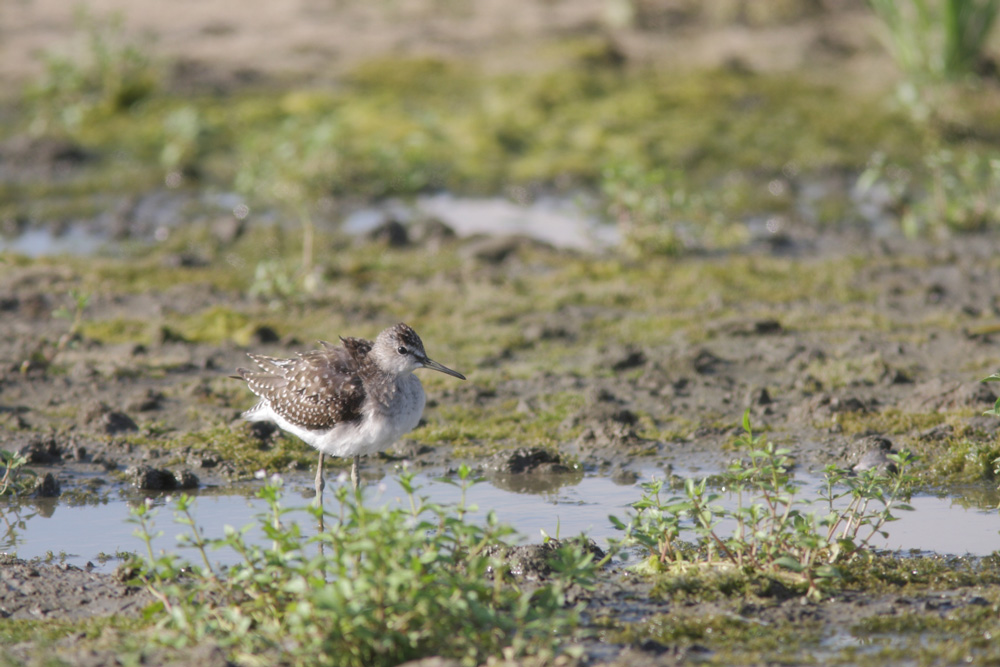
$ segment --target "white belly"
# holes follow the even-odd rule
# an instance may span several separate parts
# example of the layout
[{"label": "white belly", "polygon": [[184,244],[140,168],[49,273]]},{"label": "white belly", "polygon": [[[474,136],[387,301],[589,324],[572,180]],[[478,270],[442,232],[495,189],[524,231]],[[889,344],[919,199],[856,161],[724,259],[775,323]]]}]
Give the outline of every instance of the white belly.
[{"label": "white belly", "polygon": [[410,373],[399,380],[398,388],[389,404],[366,404],[358,421],[339,424],[331,429],[324,431],[311,431],[290,423],[269,409],[266,416],[284,430],[295,435],[311,446],[328,455],[342,457],[374,454],[387,448],[418,425],[425,403],[425,396],[419,379]]}]

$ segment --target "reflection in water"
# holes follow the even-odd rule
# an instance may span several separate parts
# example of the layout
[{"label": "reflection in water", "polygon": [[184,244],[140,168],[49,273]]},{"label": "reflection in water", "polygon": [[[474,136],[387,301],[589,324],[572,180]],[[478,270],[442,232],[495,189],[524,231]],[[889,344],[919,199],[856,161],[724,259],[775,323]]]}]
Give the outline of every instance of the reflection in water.
[{"label": "reflection in water", "polygon": [[28,521],[37,517],[49,518],[54,514],[57,503],[55,498],[30,499],[12,498],[0,503],[0,524],[4,533],[0,537],[0,551],[16,550],[19,544],[24,544],[24,539],[22,535],[27,528]]},{"label": "reflection in water", "polygon": [[[617,484],[608,477],[586,476],[579,472],[556,475],[496,476],[469,489],[466,495],[471,520],[484,520],[488,511],[495,510],[500,520],[512,525],[526,542],[538,542],[542,534],[564,537],[585,533],[600,543],[622,535],[607,521],[609,513],[623,518],[642,494],[638,484],[663,473],[651,468],[643,472],[635,484]],[[128,520],[131,506],[144,501],[142,496],[132,495],[128,500],[73,506],[66,493],[59,499],[3,500],[0,504],[0,551],[14,551],[22,558],[45,557],[46,553],[67,554],[66,561],[78,565],[98,560],[99,555],[139,551],[142,546]],[[898,520],[886,526],[890,536],[875,547],[985,556],[1000,547],[1000,517],[995,490],[984,487],[964,488],[962,497],[917,496],[911,500],[916,512],[897,512]],[[238,486],[197,491],[194,513],[199,531],[208,537],[222,537],[227,526],[239,528],[255,523],[254,517],[266,510],[266,504],[253,497],[261,483],[253,482]],[[286,519],[300,523],[304,539],[316,533],[313,518],[306,510],[311,500],[298,492],[312,486],[306,477],[287,478],[283,506],[292,508]],[[172,497],[163,493],[152,500],[159,512],[154,528],[164,534],[153,541],[155,550],[178,550],[178,536],[190,531],[173,521]],[[461,490],[424,472],[414,480],[421,487],[416,494],[441,505],[455,504],[460,500]],[[363,487],[366,504],[408,504],[406,495],[395,478],[386,477],[379,483]],[[237,561],[236,555],[219,552],[212,557],[225,564]],[[258,530],[251,530],[249,539],[266,546],[266,537]],[[114,563],[102,566],[110,570]]]},{"label": "reflection in water", "polygon": [[495,473],[487,474],[488,482],[499,489],[513,493],[525,494],[546,495],[558,492],[560,488],[579,485],[585,476],[582,468],[568,472],[556,474],[509,474]]},{"label": "reflection in water", "polygon": [[60,233],[47,229],[29,229],[15,238],[9,240],[0,237],[0,252],[9,251],[32,258],[65,254],[78,255],[85,255],[94,254],[107,240],[101,235],[90,232],[86,227],[79,225],[72,225]]},{"label": "reflection in water", "polygon": [[1000,489],[991,484],[971,484],[949,489],[949,493],[941,492],[935,496],[943,502],[951,502],[965,509],[983,509],[1000,508]]}]

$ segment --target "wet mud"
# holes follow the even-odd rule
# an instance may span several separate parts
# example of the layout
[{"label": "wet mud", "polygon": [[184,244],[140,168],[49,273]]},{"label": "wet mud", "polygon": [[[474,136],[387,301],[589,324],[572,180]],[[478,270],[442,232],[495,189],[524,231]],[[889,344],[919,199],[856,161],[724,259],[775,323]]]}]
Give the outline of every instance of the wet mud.
[{"label": "wet mud", "polygon": [[[471,380],[458,387],[434,384],[423,427],[385,454],[363,460],[363,482],[374,483],[401,462],[445,474],[465,461],[500,487],[529,490],[538,476],[600,474],[633,483],[640,468],[719,471],[734,455],[730,446],[744,409],[771,439],[790,447],[800,470],[814,470],[828,464],[857,469],[887,466],[886,454],[903,448],[935,454],[943,441],[995,441],[1000,421],[978,415],[996,399],[991,387],[978,381],[996,360],[996,332],[989,325],[1000,316],[992,286],[1000,283],[997,242],[991,238],[966,238],[941,244],[881,242],[840,254],[852,258],[850,284],[867,295],[863,303],[834,305],[823,300],[763,305],[759,299],[736,300],[715,315],[711,304],[698,305],[698,341],[678,334],[642,344],[619,341],[591,347],[586,332],[595,310],[533,313],[520,346],[486,355],[465,370]],[[89,502],[200,487],[220,489],[254,475],[247,463],[227,458],[210,440],[181,446],[186,433],[226,434],[254,451],[288,447],[295,454],[278,470],[298,488],[310,488],[313,454],[304,446],[266,426],[244,424],[237,416],[253,399],[230,375],[248,350],[285,354],[308,347],[301,340],[277,340],[266,331],[245,346],[164,339],[150,344],[109,344],[66,332],[67,322],[52,318],[52,295],[64,291],[74,275],[60,267],[29,265],[8,270],[2,295],[0,402],[4,449],[23,453],[39,481],[28,502]],[[604,635],[587,648],[589,663],[670,664],[712,655],[718,650],[699,643],[632,639],[619,628],[624,621],[680,614],[694,619],[726,616],[738,623],[768,623],[771,616],[805,615],[821,635],[839,636],[868,616],[916,611],[939,616],[964,605],[991,604],[999,590],[956,588],[899,594],[850,591],[818,604],[770,590],[722,599],[683,601],[652,591],[657,585],[616,566],[587,598],[589,618]],[[147,598],[112,574],[73,567],[9,560],[4,563],[0,607],[5,617],[77,619],[85,615],[136,614]],[[481,435],[466,443],[432,442],[430,427],[447,427],[447,416],[472,405],[488,410],[509,406],[528,423],[545,415],[548,397],[555,391],[576,396],[577,406],[549,430],[557,447],[524,447],[516,434],[495,441]],[[159,292],[103,292],[88,306],[87,317],[96,321],[123,313],[187,312],[240,298],[180,287]],[[477,382],[477,375],[531,357],[534,341],[559,340],[574,357],[566,369]],[[481,260],[471,279],[493,280],[499,266],[518,260],[516,251],[504,260]],[[359,317],[352,333],[378,329],[385,316]],[[806,268],[836,255],[807,252],[795,260]],[[428,340],[428,350],[441,359],[459,356]],[[707,271],[723,258],[684,260]],[[828,318],[830,308],[843,309],[842,317]]]},{"label": "wet mud", "polygon": [[[400,319],[416,326],[433,358],[468,375],[464,384],[425,379],[429,400],[423,424],[391,450],[362,461],[363,484],[376,484],[402,463],[448,477],[464,462],[497,487],[527,494],[596,475],[634,486],[644,470],[706,476],[727,466],[745,409],[757,430],[790,450],[799,473],[834,465],[857,470],[890,467],[889,453],[914,451],[923,489],[947,492],[956,484],[994,486],[1000,419],[981,415],[996,399],[995,387],[979,381],[1000,368],[1000,238],[986,234],[912,242],[894,231],[788,224],[778,233],[758,231],[737,249],[625,259],[596,243],[563,248],[529,236],[462,236],[436,218],[404,226],[391,219],[354,239],[319,237],[320,289],[277,297],[249,293],[247,272],[242,243],[255,233],[262,247],[275,239],[215,206],[198,240],[129,263],[127,251],[97,252],[104,242],[155,244],[159,230],[182,237],[186,230],[158,223],[179,218],[196,196],[157,192],[97,196],[97,216],[39,231],[17,216],[0,220],[4,239],[28,239],[27,256],[56,239],[66,260],[0,254],[0,449],[22,454],[35,475],[16,501],[4,505],[8,530],[21,515],[51,513],[56,503],[81,505],[129,501],[191,489],[217,494],[252,483],[258,470],[281,474],[297,493],[312,489],[313,451],[264,424],[246,424],[237,417],[254,399],[231,375],[250,351],[284,357],[313,347],[315,337],[370,336]],[[586,603],[582,663],[596,665],[669,665],[694,662],[816,663],[864,661],[868,638],[899,631],[889,642],[943,643],[968,619],[1000,618],[1000,580],[978,574],[989,562],[942,554],[909,564],[910,553],[895,555],[898,571],[874,589],[851,585],[821,602],[810,602],[769,580],[727,593],[682,579],[669,584],[635,575],[618,561],[604,571],[594,590],[573,593]],[[135,30],[160,25],[166,38],[158,56],[178,58],[173,86],[223,93],[262,81],[323,81],[385,52],[465,58],[486,48],[495,69],[517,70],[536,52],[516,41],[488,4],[444,17],[432,31],[396,15],[372,17],[364,2],[348,7],[350,21],[328,8],[312,7],[305,23],[294,4],[271,3],[286,28],[274,30],[265,11],[218,17],[219,2],[195,10],[126,17]],[[792,15],[755,28],[754,2],[731,24],[696,25],[692,9],[652,11],[658,3],[633,3],[647,24],[609,41],[636,62],[683,59],[685,66],[784,71],[804,63],[849,64],[822,76],[858,76],[864,86],[882,90],[895,74],[871,32],[873,19],[862,2],[825,16],[817,3],[774,3]],[[116,629],[99,629],[102,618],[140,619],[151,594],[128,583],[129,571],[7,558],[0,559],[0,618],[68,629],[52,641],[3,642],[0,659],[38,665],[50,658],[75,666],[122,664],[114,650]],[[38,0],[12,4],[0,80],[19,83],[42,68],[36,54],[51,27],[69,33],[73,19],[62,1]],[[61,179],[100,160],[69,139],[14,137],[0,145],[0,177],[9,182]],[[590,36],[604,2],[525,12],[519,28],[536,41],[550,33]],[[1000,661],[994,633],[934,654],[951,663]],[[545,546],[527,545],[510,553],[511,571],[531,581],[546,577]],[[225,652],[208,643],[185,651],[182,664],[226,665]],[[713,638],[712,629],[745,628],[741,641],[758,653],[740,653]],[[83,284],[90,298],[75,323],[70,294]],[[676,21],[681,28],[662,40],[654,28]],[[151,648],[147,664],[170,661]],[[129,4],[107,0],[99,8],[121,9]],[[790,182],[793,193],[817,185]]]}]

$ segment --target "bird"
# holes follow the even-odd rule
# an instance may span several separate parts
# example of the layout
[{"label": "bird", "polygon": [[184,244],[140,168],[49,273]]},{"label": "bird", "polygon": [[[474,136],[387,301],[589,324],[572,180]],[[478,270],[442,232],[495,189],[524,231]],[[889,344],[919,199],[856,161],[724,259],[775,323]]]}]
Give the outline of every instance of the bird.
[{"label": "bird", "polygon": [[384,450],[419,424],[427,398],[420,381],[412,372],[421,368],[432,369],[465,380],[464,375],[428,358],[422,341],[415,331],[405,323],[399,323],[382,330],[374,340],[340,336],[341,346],[319,340],[320,349],[300,353],[294,358],[286,359],[247,353],[261,370],[237,369],[237,375],[260,400],[240,416],[247,421],[270,421],[320,452],[315,483],[317,505],[321,506],[324,486],[324,456],[352,457],[351,480],[355,492],[359,485],[359,457]]}]

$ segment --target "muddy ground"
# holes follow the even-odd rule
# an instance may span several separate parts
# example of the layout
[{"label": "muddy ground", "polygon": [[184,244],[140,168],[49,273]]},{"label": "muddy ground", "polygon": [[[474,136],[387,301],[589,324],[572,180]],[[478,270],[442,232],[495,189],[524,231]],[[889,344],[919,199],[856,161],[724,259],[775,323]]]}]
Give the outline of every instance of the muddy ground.
[{"label": "muddy ground", "polygon": [[[850,229],[791,228],[778,235],[764,233],[733,252],[637,260],[565,251],[522,239],[416,239],[408,246],[389,249],[383,240],[327,240],[322,248],[330,268],[323,289],[279,311],[221,279],[236,234],[225,233],[217,257],[165,252],[130,267],[127,259],[2,259],[0,272],[0,448],[24,453],[42,482],[27,503],[130,498],[186,485],[225,487],[264,466],[309,489],[314,458],[300,443],[238,421],[253,397],[230,376],[251,351],[283,356],[310,348],[313,338],[373,334],[401,318],[421,331],[431,357],[468,375],[464,384],[428,378],[426,423],[387,455],[363,461],[363,480],[371,485],[403,459],[444,474],[462,460],[485,469],[499,451],[539,444],[592,474],[628,476],[642,467],[721,469],[733,456],[731,445],[744,409],[770,438],[791,448],[800,470],[884,463],[875,435],[924,457],[918,469],[928,489],[989,480],[992,468],[976,457],[996,443],[1000,420],[980,415],[996,396],[979,378],[1000,369],[1000,239],[990,235],[917,242]],[[433,11],[420,3],[390,3],[395,10],[374,15],[363,3],[348,3],[349,21],[320,3],[263,3],[281,16],[248,10],[238,17],[213,15],[210,3],[189,3],[201,10],[125,16],[134,30],[155,27],[162,55],[179,61],[177,85],[235,87],[262,77],[322,80],[356,61],[384,53],[465,56],[484,48],[498,69],[524,67],[513,33],[596,32],[608,3],[550,3],[548,12],[525,12],[519,25],[499,24],[487,9],[417,21]],[[998,616],[1000,586],[956,578],[931,587],[915,573],[890,590],[847,590],[817,604],[774,590],[716,599],[663,595],[654,582],[613,570],[589,595],[588,618],[596,635],[585,643],[587,664],[645,665],[728,659],[730,649],[702,641],[657,634],[657,618],[719,619],[747,627],[795,624],[822,638],[821,649],[762,647],[754,661],[862,660],[864,643],[850,632],[868,618],[913,616],[913,626],[946,624],[981,609]],[[618,32],[615,43],[637,61],[674,58],[699,67],[731,62],[772,70],[836,61],[839,75],[883,81],[890,66],[872,36],[870,19],[857,2],[831,14],[800,9],[824,3],[778,3],[792,13],[779,20],[756,16],[750,3],[720,3],[743,18],[706,17],[682,2],[655,13],[656,3],[639,3],[646,22],[677,21],[676,40],[654,40],[647,28]],[[0,563],[0,617],[56,624],[115,613],[135,619],[150,598],[114,575],[54,563]],[[14,83],[39,71],[38,51],[73,28],[65,2],[4,3],[0,77]],[[52,656],[73,665],[119,664],[113,636],[96,639],[75,628],[63,639],[9,644],[0,659],[34,664]],[[388,256],[386,272],[427,254],[444,268],[397,279],[349,264],[353,254]],[[1000,660],[990,636],[936,655],[945,662]],[[77,323],[53,315],[82,284],[91,296]],[[204,645],[188,658],[203,664],[225,664],[222,652]],[[246,313],[246,319],[207,334],[216,313]],[[967,560],[940,561],[947,570],[975,569]],[[98,12],[133,3],[93,2]],[[139,289],[143,273],[164,278]],[[930,641],[947,644],[948,630]]]},{"label": "muddy ground", "polygon": [[[788,262],[806,274],[850,258],[848,284],[869,296],[863,304],[836,304],[824,298],[766,306],[756,298],[696,305],[699,336],[677,335],[641,345],[620,341],[594,348],[577,344],[595,317],[636,315],[617,308],[613,313],[588,309],[532,313],[521,344],[476,359],[428,338],[429,353],[468,373],[466,384],[434,383],[424,428],[387,456],[363,461],[364,480],[372,484],[404,456],[416,465],[444,471],[462,459],[485,468],[496,452],[525,444],[518,438],[428,446],[430,425],[447,426],[444,415],[469,405],[485,410],[513,405],[530,419],[546,412],[546,397],[554,391],[579,394],[581,401],[551,433],[557,453],[592,473],[622,475],[648,465],[719,469],[734,455],[728,448],[745,407],[774,440],[789,445],[802,468],[880,463],[864,436],[884,436],[896,448],[927,449],[956,435],[988,443],[995,439],[999,421],[979,415],[995,397],[978,379],[995,363],[998,308],[993,286],[1000,283],[997,239],[984,237],[936,243],[847,239],[827,236],[784,243],[781,251],[750,249],[732,256],[683,260],[696,275],[739,260]],[[4,362],[1,401],[4,449],[25,452],[42,478],[51,472],[65,497],[125,493],[135,497],[176,479],[128,471],[136,466],[196,475],[201,485],[224,485],[253,473],[214,451],[211,443],[176,446],[186,432],[220,428],[264,451],[282,439],[274,433],[252,429],[235,418],[253,399],[229,374],[245,361],[245,349],[285,355],[309,346],[295,336],[281,342],[262,326],[248,346],[190,343],[169,338],[146,344],[107,344],[66,334],[68,322],[52,318],[52,294],[62,294],[75,273],[61,266],[31,264],[5,269],[2,332]],[[795,595],[680,602],[651,595],[654,584],[613,570],[592,597],[590,614],[632,622],[666,613],[701,618],[728,615],[747,623],[769,623],[769,618],[807,618],[812,629],[840,638],[866,617],[915,612],[940,618],[996,601],[1000,589],[982,586],[872,594],[852,590],[821,603],[805,604]],[[149,598],[110,575],[52,564],[12,562],[4,566],[0,608],[11,619],[76,619],[82,614],[135,613]],[[191,313],[222,302],[239,309],[238,295],[210,292],[193,285],[141,293],[105,292],[88,305],[87,318],[97,322],[127,311],[158,319],[165,313]],[[669,664],[715,653],[700,643],[618,639],[589,645],[590,663]],[[566,371],[504,378],[503,369],[533,357],[535,342],[555,337],[577,357]],[[527,270],[516,249],[501,260],[469,259],[466,289],[485,288],[503,274]],[[284,441],[302,455],[281,469],[297,487],[309,488],[312,457],[300,444]],[[386,314],[358,315],[349,333],[372,334],[388,321]],[[91,664],[91,649],[75,655],[70,641],[51,648],[73,664]],[[808,323],[833,307],[843,314],[815,329]],[[548,262],[578,261],[580,256],[544,249]],[[38,647],[13,646],[13,654],[26,656]],[[481,241],[456,241],[455,253]]]}]

